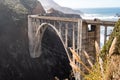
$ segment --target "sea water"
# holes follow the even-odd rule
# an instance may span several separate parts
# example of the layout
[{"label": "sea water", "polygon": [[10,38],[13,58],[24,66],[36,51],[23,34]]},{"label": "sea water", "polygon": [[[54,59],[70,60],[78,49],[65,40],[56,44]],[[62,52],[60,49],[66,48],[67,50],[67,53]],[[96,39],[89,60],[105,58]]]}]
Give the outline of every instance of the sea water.
[{"label": "sea water", "polygon": [[[95,19],[95,18],[103,20],[113,21],[117,21],[120,17],[117,16],[118,13],[120,16],[120,8],[84,8],[80,9],[76,9],[79,10],[84,13],[84,14],[80,16],[84,19]],[[105,34],[104,30],[105,32],[104,26],[101,26],[100,37],[100,43],[101,49],[104,44],[104,32]],[[107,35],[111,34],[112,31],[114,27],[109,26],[108,28]],[[107,39],[109,38],[108,36]]]},{"label": "sea water", "polygon": [[117,21],[119,17],[116,15],[119,14],[120,16],[120,8],[81,8],[83,9],[78,9],[85,14],[81,15],[83,18],[88,19],[92,19],[96,18],[104,20],[110,20],[114,21],[112,20]]}]

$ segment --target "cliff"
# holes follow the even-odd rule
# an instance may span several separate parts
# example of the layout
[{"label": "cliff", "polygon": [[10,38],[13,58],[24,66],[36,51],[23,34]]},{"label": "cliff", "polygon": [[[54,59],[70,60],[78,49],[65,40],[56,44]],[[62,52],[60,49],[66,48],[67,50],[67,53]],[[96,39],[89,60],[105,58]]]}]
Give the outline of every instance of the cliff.
[{"label": "cliff", "polygon": [[[53,43],[52,46],[59,46],[55,49],[59,51],[55,52],[57,51],[50,51],[46,48],[42,47],[44,48],[42,55],[38,58],[31,58],[29,52],[28,48],[29,48],[28,44],[29,40],[28,41],[27,18],[28,14],[44,14],[45,12],[45,11],[41,5],[37,0],[0,0],[0,80],[53,80],[55,76],[60,77],[61,80],[69,76],[70,67],[68,62],[67,57],[59,39],[55,34],[56,33],[52,32],[49,30],[46,31],[44,41],[45,39],[45,43],[46,43],[48,39],[50,41],[52,41],[54,40],[54,42],[50,42],[48,43]],[[54,37],[53,36],[55,37],[55,39],[53,37],[52,39],[48,37],[49,38],[46,40],[47,35],[48,36]],[[55,42],[57,42],[58,44],[56,45]],[[50,47],[49,44],[48,47]],[[60,56],[63,55],[62,57]],[[44,42],[43,43],[44,45]]]},{"label": "cliff", "polygon": [[84,14],[80,11],[76,10],[66,7],[63,7],[56,3],[55,1],[51,0],[39,0],[43,6],[47,13],[47,9],[48,10],[52,8],[54,8],[54,9],[62,12],[68,14]]},{"label": "cliff", "polygon": [[53,9],[55,8],[51,8],[47,10],[48,14],[47,12],[44,16],[50,16],[61,17],[74,18],[80,18],[82,17],[78,14],[67,14],[62,12],[58,10]]}]

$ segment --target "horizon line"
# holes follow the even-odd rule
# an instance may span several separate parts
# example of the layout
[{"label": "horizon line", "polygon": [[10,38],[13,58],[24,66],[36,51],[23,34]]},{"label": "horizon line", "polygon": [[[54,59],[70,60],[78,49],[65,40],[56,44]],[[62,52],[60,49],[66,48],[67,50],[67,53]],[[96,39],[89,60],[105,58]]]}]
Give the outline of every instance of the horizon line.
[{"label": "horizon line", "polygon": [[90,9],[95,8],[93,9],[98,8],[120,8],[120,7],[83,7],[81,8],[71,8],[74,9],[89,9],[92,8]]}]

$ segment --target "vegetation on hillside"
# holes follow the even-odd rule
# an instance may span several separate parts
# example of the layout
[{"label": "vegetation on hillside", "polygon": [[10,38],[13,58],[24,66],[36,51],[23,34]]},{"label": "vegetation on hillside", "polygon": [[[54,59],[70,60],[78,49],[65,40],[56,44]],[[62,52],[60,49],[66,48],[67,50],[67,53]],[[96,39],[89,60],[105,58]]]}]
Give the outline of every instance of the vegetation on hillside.
[{"label": "vegetation on hillside", "polygon": [[117,21],[119,22],[117,22],[113,31],[111,35],[110,36],[109,40],[107,42],[104,46],[102,50],[102,52],[101,56],[104,57],[106,57],[104,56],[110,52],[108,52],[109,50],[111,45],[114,38],[116,37],[117,38],[117,42],[115,46],[115,49],[113,54],[117,54],[120,55],[120,48],[119,50],[120,46],[120,20]]},{"label": "vegetation on hillside", "polygon": [[97,79],[102,80],[116,80],[120,79],[120,61],[119,63],[120,59],[120,48],[119,50],[120,46],[120,21],[119,19],[117,23],[116,23],[113,31],[109,38],[109,39],[106,43],[101,51],[99,56],[97,57],[101,58],[102,62],[102,65],[103,71],[102,71],[100,66],[102,66],[98,63],[101,61],[97,61],[93,68],[92,69],[92,73],[91,73],[85,77],[87,80],[99,80]]}]

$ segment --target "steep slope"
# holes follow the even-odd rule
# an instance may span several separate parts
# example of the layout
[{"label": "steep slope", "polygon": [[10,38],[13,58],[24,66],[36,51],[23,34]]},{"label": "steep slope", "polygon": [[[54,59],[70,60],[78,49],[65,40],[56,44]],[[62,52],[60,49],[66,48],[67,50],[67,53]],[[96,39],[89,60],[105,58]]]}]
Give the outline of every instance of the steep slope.
[{"label": "steep slope", "polygon": [[4,1],[0,1],[1,3],[2,4],[3,4],[9,8],[10,9],[14,11],[15,12],[21,14],[19,13],[24,14],[32,14],[30,13],[36,14],[32,12],[34,11],[33,10],[37,8],[39,5],[39,8],[37,12],[39,12],[37,14],[41,13],[45,13],[45,12],[41,4],[41,3],[36,0],[11,0],[13,1],[9,0],[2,0]]},{"label": "steep slope", "polygon": [[52,9],[47,10],[48,14],[47,12],[45,16],[50,16],[61,17],[74,18],[81,18],[79,14],[67,14],[60,11],[54,9],[54,8],[50,8]]},{"label": "steep slope", "polygon": [[[28,37],[27,22],[27,18],[28,14],[44,14],[45,12],[43,8],[40,3],[36,0],[0,0],[0,80],[54,80],[52,79],[56,76],[61,78],[61,80],[64,78],[68,77],[70,68],[69,65],[67,58],[67,57],[59,39],[53,31],[53,33],[49,30],[46,31],[44,38],[44,42],[47,42],[46,37],[52,42],[48,42],[54,44],[53,46],[57,46],[59,47],[55,50],[58,50],[58,52],[61,52],[60,55],[64,55],[62,57],[57,54],[59,53],[49,50],[51,51],[46,50],[46,47],[43,51],[43,54],[38,58],[34,58],[34,59],[30,57],[28,42],[29,42]],[[56,45],[55,44],[55,42],[60,43]],[[51,37],[47,37],[47,36],[51,36]],[[51,39],[52,36],[53,37],[52,40]],[[51,54],[55,53],[54,54],[54,55]],[[54,42],[51,41],[53,41],[54,39]],[[65,63],[62,63],[63,62]]]},{"label": "steep slope", "polygon": [[39,0],[43,6],[46,11],[51,8],[55,8],[53,9],[60,11],[64,13],[71,14],[82,14],[82,12],[76,10],[70,9],[72,8],[62,7],[52,0]]}]

